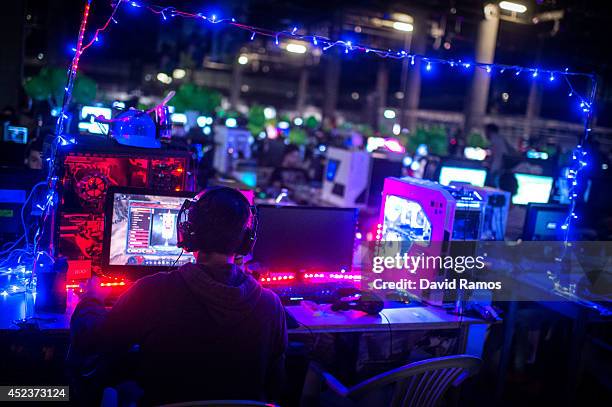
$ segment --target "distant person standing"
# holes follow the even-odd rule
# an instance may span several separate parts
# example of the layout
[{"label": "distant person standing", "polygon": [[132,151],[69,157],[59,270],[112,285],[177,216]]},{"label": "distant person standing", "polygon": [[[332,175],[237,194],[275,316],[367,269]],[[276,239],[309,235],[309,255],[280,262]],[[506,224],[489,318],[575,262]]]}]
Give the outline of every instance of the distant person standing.
[{"label": "distant person standing", "polygon": [[509,155],[516,151],[512,148],[503,135],[500,135],[499,128],[496,124],[490,123],[485,126],[485,134],[490,144],[491,157],[490,160],[490,173],[492,177],[496,177],[500,175],[504,168],[504,156]]}]

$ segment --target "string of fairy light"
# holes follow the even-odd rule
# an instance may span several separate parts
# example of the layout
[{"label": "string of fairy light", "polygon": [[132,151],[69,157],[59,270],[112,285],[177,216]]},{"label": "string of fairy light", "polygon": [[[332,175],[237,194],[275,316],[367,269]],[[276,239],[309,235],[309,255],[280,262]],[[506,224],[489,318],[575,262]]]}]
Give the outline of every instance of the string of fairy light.
[{"label": "string of fairy light", "polygon": [[[95,30],[86,43],[84,39],[92,0],[86,1],[74,55],[67,74],[68,78],[61,110],[56,125],[56,138],[47,161],[49,166],[48,184],[50,189],[44,209],[45,216],[42,225],[37,234],[37,243],[35,248],[38,252],[46,221],[48,217],[53,215],[56,198],[57,181],[55,160],[58,146],[68,144],[74,141],[66,139],[64,130],[68,116],[68,109],[81,57],[87,49],[100,43],[101,34],[108,30],[113,24],[119,23],[117,15],[121,6],[142,9],[160,17],[164,21],[175,18],[193,19],[209,25],[223,25],[248,32],[251,42],[258,36],[273,39],[276,46],[281,46],[281,41],[290,40],[310,43],[312,48],[318,48],[323,52],[338,48],[346,54],[353,53],[370,54],[378,57],[399,60],[409,59],[410,66],[414,66],[417,61],[421,61],[427,72],[437,65],[466,70],[481,69],[490,74],[504,74],[518,78],[529,74],[535,81],[539,78],[552,82],[562,79],[568,89],[568,97],[576,102],[583,115],[584,131],[578,144],[572,154],[573,160],[567,176],[569,188],[570,210],[562,228],[565,232],[565,242],[569,240],[571,224],[579,217],[575,214],[580,188],[580,173],[588,164],[585,146],[590,134],[598,78],[592,73],[574,72],[566,68],[561,70],[492,63],[487,63],[427,56],[400,49],[382,49],[361,44],[348,40],[332,39],[322,35],[305,33],[297,27],[279,31],[244,24],[233,18],[220,18],[215,14],[194,13],[180,10],[174,7],[160,6],[139,1],[121,0],[111,3],[112,11],[105,24]],[[590,83],[590,91],[587,97],[580,94],[575,88],[572,82],[573,78],[586,78]],[[52,254],[50,247],[46,254]]]}]

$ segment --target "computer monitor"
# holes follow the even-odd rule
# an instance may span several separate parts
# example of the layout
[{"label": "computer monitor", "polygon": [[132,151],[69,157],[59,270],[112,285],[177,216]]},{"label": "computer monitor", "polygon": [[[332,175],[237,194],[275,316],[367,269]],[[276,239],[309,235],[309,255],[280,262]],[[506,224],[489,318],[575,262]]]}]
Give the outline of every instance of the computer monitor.
[{"label": "computer monitor", "polygon": [[452,181],[459,182],[469,183],[475,186],[483,187],[484,186],[487,174],[487,170],[480,168],[465,168],[450,166],[442,166],[440,170],[439,183],[443,185],[448,186]]},{"label": "computer monitor", "polygon": [[107,120],[112,119],[112,110],[109,108],[97,106],[83,106],[81,110],[81,120],[78,124],[78,129],[84,132],[88,132],[92,134],[108,134],[110,124],[98,122],[96,118],[101,117]]},{"label": "computer monitor", "polygon": [[[570,167],[565,167],[560,170],[560,174],[554,181],[552,200],[561,204],[568,204],[571,202],[570,193],[571,186],[568,178],[568,174],[571,169]],[[590,193],[592,185],[592,179],[586,179],[586,183],[582,183],[586,186],[580,191],[575,191],[580,197],[579,199],[585,202],[589,202]]]},{"label": "computer monitor", "polygon": [[530,241],[536,240],[541,241],[551,241],[562,240],[564,232],[562,226],[567,219],[569,207],[565,205],[550,204],[530,203],[527,207],[527,211],[523,234],[523,240]]},{"label": "computer monitor", "polygon": [[512,203],[516,205],[526,205],[530,203],[548,203],[553,184],[553,177],[520,173],[514,173],[518,186],[517,192],[512,199]]},{"label": "computer monitor", "polygon": [[368,206],[374,208],[379,208],[381,204],[383,185],[384,187],[384,180],[388,177],[402,177],[403,164],[401,160],[378,156],[373,153],[371,160],[370,182],[368,196]]},{"label": "computer monitor", "polygon": [[356,225],[357,221],[357,209],[350,208],[259,205],[258,209],[258,226],[257,239],[253,252],[253,262],[258,264],[264,269],[274,271],[278,270],[297,271],[338,271],[351,269]]},{"label": "computer monitor", "polygon": [[335,178],[338,167],[340,163],[338,160],[330,159],[328,162],[326,173],[326,179],[331,182],[333,182]]},{"label": "computer monitor", "polygon": [[20,144],[26,144],[28,137],[28,128],[16,126],[11,126],[7,121],[4,128],[3,141],[8,142],[12,142]]},{"label": "computer monitor", "polygon": [[112,116],[112,112],[111,108],[96,106],[83,106],[81,110],[81,118],[85,121],[90,121],[90,116],[94,116],[96,118],[99,116],[101,116],[108,120],[110,120]]},{"label": "computer monitor", "polygon": [[176,225],[178,214],[186,198],[192,198],[196,194],[192,192],[156,192],[135,188],[110,188],[107,197],[103,247],[103,270],[110,272],[135,272],[139,275],[143,275],[149,272],[162,271],[174,265],[179,266],[188,262],[196,262],[193,253],[182,253],[181,249],[177,247],[177,238]]}]

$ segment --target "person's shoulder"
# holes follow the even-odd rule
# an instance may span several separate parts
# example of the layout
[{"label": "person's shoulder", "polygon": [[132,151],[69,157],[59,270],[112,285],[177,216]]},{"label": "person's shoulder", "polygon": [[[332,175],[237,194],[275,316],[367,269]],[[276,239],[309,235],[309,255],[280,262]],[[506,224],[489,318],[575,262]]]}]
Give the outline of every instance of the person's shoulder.
[{"label": "person's shoulder", "polygon": [[140,278],[133,284],[132,290],[141,291],[155,291],[167,289],[170,284],[177,279],[177,272],[175,269],[174,271],[164,272],[160,272]]},{"label": "person's shoulder", "polygon": [[261,287],[261,299],[267,306],[271,307],[280,312],[284,312],[284,308],[280,299],[277,294],[273,291],[265,287]]}]

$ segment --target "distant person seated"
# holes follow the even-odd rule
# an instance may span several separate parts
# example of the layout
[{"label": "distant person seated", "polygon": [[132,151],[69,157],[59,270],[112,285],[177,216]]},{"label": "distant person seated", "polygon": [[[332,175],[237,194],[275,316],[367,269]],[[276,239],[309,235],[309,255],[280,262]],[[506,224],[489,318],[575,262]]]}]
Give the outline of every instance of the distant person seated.
[{"label": "distant person seated", "polygon": [[300,159],[301,160],[299,148],[295,145],[291,144],[286,147],[283,156],[282,162],[280,167],[275,168],[270,177],[270,185],[275,188],[281,188],[292,189],[299,185],[307,184],[309,180],[307,172],[301,165]]},{"label": "distant person seated", "polygon": [[[508,215],[506,229],[506,233],[505,235],[508,240],[517,240],[522,238],[523,230],[526,218],[526,206],[514,205],[511,200]],[[518,191],[518,183],[515,176],[512,172],[503,172],[498,179],[498,188],[511,194],[511,199],[515,196]]]},{"label": "distant person seated", "polygon": [[[175,401],[238,399],[266,401],[274,397],[284,374],[284,355],[287,344],[287,336],[284,309],[278,297],[271,291],[261,287],[257,281],[234,265],[234,256],[250,251],[253,235],[246,229],[252,212],[248,202],[237,190],[219,186],[210,190],[193,204],[188,216],[191,243],[198,263],[188,263],[173,271],[158,273],[138,280],[108,311],[104,308],[104,296],[98,284],[94,284],[77,306],[71,320],[72,343],[70,360],[75,366],[97,354],[108,368],[102,386],[121,388],[120,382],[134,381],[142,388],[144,397],[138,405],[150,405]],[[121,378],[121,373],[130,368],[132,372]],[[131,365],[127,360],[136,360]]]},{"label": "distant person seated", "polygon": [[36,138],[27,145],[25,153],[24,163],[27,168],[32,169],[37,169],[39,170],[43,168],[42,155],[43,146],[43,142],[41,138]]},{"label": "distant person seated", "polygon": [[260,161],[259,164],[266,167],[275,167],[279,166],[282,162],[286,146],[280,136],[276,136],[278,137],[272,139],[266,138],[262,145],[260,146],[259,157]]},{"label": "distant person seated", "polygon": [[544,170],[541,166],[529,163],[530,162],[523,161],[518,164],[512,168],[512,172],[515,173],[520,173],[538,175],[543,175]]}]

